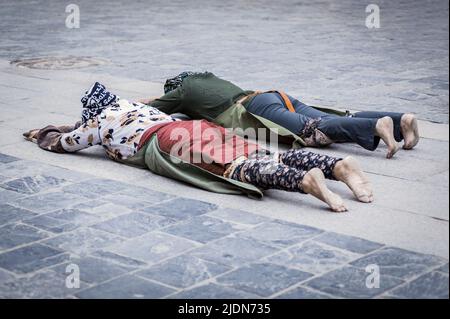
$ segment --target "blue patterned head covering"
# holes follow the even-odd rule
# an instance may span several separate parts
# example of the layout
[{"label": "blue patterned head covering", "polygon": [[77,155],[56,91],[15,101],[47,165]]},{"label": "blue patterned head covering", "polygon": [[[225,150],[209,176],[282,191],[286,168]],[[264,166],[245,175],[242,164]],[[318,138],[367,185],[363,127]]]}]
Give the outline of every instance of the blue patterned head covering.
[{"label": "blue patterned head covering", "polygon": [[98,82],[94,82],[96,83],[89,89],[81,99],[82,105],[82,123],[86,123],[90,119],[92,119],[99,115],[103,110],[112,105],[116,104],[119,99],[119,97],[106,90],[105,86]]}]

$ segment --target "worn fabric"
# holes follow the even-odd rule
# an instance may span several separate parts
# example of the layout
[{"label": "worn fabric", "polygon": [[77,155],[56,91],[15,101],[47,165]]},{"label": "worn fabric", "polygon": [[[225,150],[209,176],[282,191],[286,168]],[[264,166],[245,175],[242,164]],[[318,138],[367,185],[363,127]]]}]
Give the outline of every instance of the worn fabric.
[{"label": "worn fabric", "polygon": [[150,130],[157,135],[159,146],[162,151],[218,175],[223,175],[227,165],[242,156],[247,157],[259,148],[258,144],[248,141],[217,125],[204,120],[199,121],[183,121],[160,126],[155,132],[152,128]]},{"label": "worn fabric", "polygon": [[392,118],[394,125],[394,137],[397,142],[401,142],[404,138],[401,129],[401,119],[404,114],[404,113],[393,112],[389,112],[367,111],[363,111],[361,112],[357,112],[351,115],[351,117],[355,118],[372,119],[380,119],[380,118],[388,116],[388,117]]},{"label": "worn fabric", "polygon": [[83,124],[87,123],[88,120],[94,120],[103,110],[112,105],[116,103],[119,99],[119,97],[106,90],[105,86],[99,83],[100,82],[95,82],[93,86],[87,91],[85,93],[81,99],[82,107],[82,112],[81,119]]},{"label": "worn fabric", "polygon": [[120,98],[106,90],[104,86],[96,82],[86,94],[83,100],[83,120],[76,126],[69,130],[67,127],[65,129],[49,126],[39,131],[38,136],[38,145],[44,149],[57,152],[75,152],[96,145],[102,145],[107,155],[114,160],[127,158],[134,155],[137,151],[141,137],[145,131],[154,126],[163,123],[171,123],[179,120],[177,120],[155,108],[139,103],[130,102]]},{"label": "worn fabric", "polygon": [[177,85],[177,87],[160,98],[153,101],[148,104],[168,114],[181,113],[185,114],[192,119],[204,119],[230,129],[245,128],[264,129],[267,133],[267,137],[271,133],[278,135],[280,143],[292,144],[292,147],[300,147],[306,145],[297,135],[285,128],[276,124],[269,120],[246,111],[245,106],[249,99],[242,104],[237,102],[242,98],[254,94],[254,91],[246,91],[228,81],[221,79],[208,71],[204,73],[196,73],[183,78]]},{"label": "worn fabric", "polygon": [[[358,144],[364,148],[370,150],[375,150],[380,142],[380,138],[376,134],[375,128],[378,119],[385,116],[390,116],[394,122],[394,133],[397,141],[401,141],[402,137],[401,133],[400,124],[402,113],[382,112],[360,112],[356,113],[351,116],[341,116],[324,112],[314,107],[309,106],[290,96],[288,96],[296,111],[296,114],[287,110],[280,95],[276,93],[263,93],[253,98],[246,106],[247,110],[254,114],[261,116],[274,122],[284,127],[297,134],[307,142],[310,137],[313,137],[311,143],[318,144],[310,146],[323,146],[333,142],[353,142]],[[327,141],[320,133],[324,134],[332,141]]]},{"label": "worn fabric", "polygon": [[194,72],[189,71],[185,71],[174,77],[166,80],[164,86],[164,93],[166,94],[178,88],[182,84],[183,80],[189,76],[194,75]]},{"label": "worn fabric", "polygon": [[208,191],[225,194],[245,194],[253,198],[262,198],[263,194],[261,190],[251,184],[238,181],[213,173],[191,163],[184,161],[165,152],[160,149],[158,141],[158,132],[151,137],[151,138],[134,156],[119,161],[129,165],[146,168],[156,174],[187,183]]},{"label": "worn fabric", "polygon": [[343,159],[319,154],[303,150],[296,149],[292,149],[278,155],[265,150],[253,154],[247,160],[241,160],[235,166],[230,176],[233,179],[252,184],[261,189],[277,189],[296,192],[304,192],[302,182],[305,175],[313,168],[319,168],[324,174],[327,179],[335,180],[333,173],[336,164]]},{"label": "worn fabric", "polygon": [[239,98],[254,91],[245,91],[239,87],[228,81],[218,78],[213,73],[207,72],[202,73],[196,73],[183,79],[180,85],[175,89],[161,97],[151,102],[150,105],[157,108],[163,112],[170,114],[177,113],[182,113],[187,115],[192,119],[200,120],[201,119],[212,121],[232,105]]},{"label": "worn fabric", "polygon": [[261,160],[256,159],[252,160],[248,160],[244,161],[235,168],[231,178],[245,183],[249,183],[261,189],[277,189],[287,191],[304,193],[302,183],[304,177],[308,171],[297,169],[284,164],[269,160]]},{"label": "worn fabric", "polygon": [[280,162],[291,167],[299,169],[308,171],[314,168],[319,168],[324,174],[325,178],[335,180],[333,173],[333,171],[337,163],[343,159],[339,158],[315,153],[300,149],[295,150],[289,150],[285,152],[280,154],[279,158]]},{"label": "worn fabric", "polygon": [[109,157],[113,159],[122,159],[134,155],[137,151],[140,139],[143,133],[152,126],[162,123],[169,123],[177,120],[158,110],[139,103],[130,102],[121,98],[116,104],[105,109],[94,119],[91,119],[74,131],[62,135],[61,142],[64,149],[68,152],[74,152],[95,145],[102,145]]}]

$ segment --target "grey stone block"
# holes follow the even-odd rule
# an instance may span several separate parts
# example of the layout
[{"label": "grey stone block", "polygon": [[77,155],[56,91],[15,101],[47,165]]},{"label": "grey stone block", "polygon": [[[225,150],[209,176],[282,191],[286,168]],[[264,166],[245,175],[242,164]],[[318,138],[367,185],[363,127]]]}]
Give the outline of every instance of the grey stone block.
[{"label": "grey stone block", "polygon": [[186,288],[212,278],[225,272],[232,269],[230,267],[207,261],[188,255],[184,255],[173,258],[144,270],[137,273],[137,275],[163,283],[175,287]]},{"label": "grey stone block", "polygon": [[17,179],[10,180],[0,185],[0,187],[20,193],[27,194],[34,194],[46,190],[57,187],[65,183],[65,180],[56,178],[51,176],[38,175],[36,176],[28,176]]},{"label": "grey stone block", "polygon": [[0,154],[0,163],[10,163],[18,160],[20,159],[9,155],[8,155],[1,153]]},{"label": "grey stone block", "polygon": [[80,283],[80,288],[67,288],[66,283],[66,278],[58,275],[54,272],[47,270],[35,274],[29,278],[22,278],[0,284],[0,297],[4,298],[27,299],[51,299],[55,298],[59,299],[64,298],[74,298],[73,294],[82,289],[87,287]]},{"label": "grey stone block", "polygon": [[342,268],[325,274],[319,277],[314,278],[304,284],[305,285],[319,291],[335,296],[345,298],[372,298],[385,292],[403,283],[404,282],[400,279],[381,274],[379,288],[369,288],[366,284],[366,279],[371,274],[361,269],[349,266],[347,266]]},{"label": "grey stone block", "polygon": [[26,225],[20,224],[10,224],[0,227],[0,250],[10,249],[14,247],[26,244],[46,238],[49,236],[45,233],[35,228]]},{"label": "grey stone block", "polygon": [[142,209],[143,212],[151,213],[175,219],[176,220],[181,220],[200,215],[207,213],[216,209],[218,207],[213,204],[191,199],[180,198],[176,198],[167,202],[146,208]]},{"label": "grey stone block", "polygon": [[250,230],[239,235],[239,237],[248,238],[252,238],[254,239],[275,247],[287,247],[301,242],[321,233],[322,231],[318,229],[306,226],[290,223],[279,221],[274,222],[269,222],[261,224]]},{"label": "grey stone block", "polygon": [[270,219],[265,217],[239,210],[226,208],[220,208],[206,215],[210,216],[224,220],[246,225],[257,225],[263,222],[271,221]]},{"label": "grey stone block", "polygon": [[34,212],[41,213],[45,213],[63,209],[67,207],[86,200],[85,198],[74,194],[69,194],[61,192],[50,192],[52,193],[39,194],[20,199],[13,200],[9,201],[12,205],[28,209]]},{"label": "grey stone block", "polygon": [[113,194],[102,197],[101,199],[109,203],[118,205],[123,206],[132,210],[136,210],[151,206],[155,204],[149,201],[145,201],[132,196],[133,195],[126,195],[120,194],[116,193],[118,194]]},{"label": "grey stone block", "polygon": [[102,196],[106,196],[120,191],[123,187],[120,182],[115,181],[107,179],[95,178],[67,186],[63,188],[63,192],[70,193],[80,195],[91,199],[95,199]]},{"label": "grey stone block", "polygon": [[331,297],[325,294],[315,291],[314,290],[302,287],[299,287],[292,289],[276,297],[278,299],[330,299]]},{"label": "grey stone block", "polygon": [[185,290],[181,292],[174,295],[170,296],[171,299],[252,299],[261,298],[256,295],[230,288],[215,284],[208,284],[206,285],[200,286],[189,290]]},{"label": "grey stone block", "polygon": [[64,209],[54,212],[45,214],[32,218],[25,220],[24,223],[55,233],[67,232],[75,229],[81,226],[92,224],[100,219],[94,215],[81,211],[77,209]]},{"label": "grey stone block", "polygon": [[99,218],[93,214],[87,213],[83,211],[76,209],[64,209],[57,211],[53,212],[40,216],[44,216],[58,220],[60,220],[77,225],[89,225],[99,221]]},{"label": "grey stone block", "polygon": [[180,254],[186,251],[194,248],[198,246],[196,243],[180,238],[157,232],[152,232],[137,238],[131,239],[121,244],[112,246],[108,248],[108,251],[132,258],[152,264],[158,263],[163,260]]},{"label": "grey stone block", "polygon": [[154,205],[167,200],[175,198],[175,196],[146,188],[132,185],[129,185],[120,190],[119,194],[124,195],[130,196],[135,199],[138,199],[139,201],[148,202],[152,203]]},{"label": "grey stone block", "polygon": [[232,237],[226,237],[210,243],[192,252],[192,255],[207,260],[226,265],[236,266],[240,266],[245,263],[254,261],[260,259],[276,252],[278,250],[271,246],[266,245],[253,239],[248,239]]},{"label": "grey stone block", "polygon": [[131,268],[139,267],[143,267],[148,265],[144,262],[140,261],[124,256],[119,255],[114,253],[103,250],[99,250],[97,251],[96,251],[91,254],[92,256],[107,260],[126,267],[133,267]]},{"label": "grey stone block", "polygon": [[154,205],[174,197],[169,195],[157,192],[151,192],[148,189],[144,197],[141,193],[140,196],[134,196],[133,192],[129,189],[125,188],[120,191],[120,193],[108,195],[109,196],[102,197],[102,200],[111,203],[123,206],[133,210],[141,210],[146,207]]},{"label": "grey stone block", "polygon": [[79,267],[80,280],[84,282],[92,284],[95,283],[100,283],[113,278],[134,270],[135,268],[128,267],[124,267],[113,263],[103,259],[90,257],[85,257],[83,258],[73,258],[67,263],[50,268],[62,276],[67,276],[66,269],[68,265],[74,264]]},{"label": "grey stone block", "polygon": [[122,236],[130,238],[140,236],[153,230],[155,230],[173,223],[173,221],[164,217],[155,215],[140,213],[133,213],[129,214],[123,215],[94,225],[91,227],[98,229]]},{"label": "grey stone block", "polygon": [[93,287],[77,293],[76,296],[83,299],[132,299],[155,298],[162,298],[176,291],[175,290],[135,276],[127,275],[102,284]]},{"label": "grey stone block", "polygon": [[36,217],[28,219],[23,221],[23,223],[54,233],[60,233],[73,230],[80,226],[60,219],[56,219],[49,217],[47,217],[45,213],[44,215],[40,215]]},{"label": "grey stone block", "polygon": [[327,232],[315,238],[315,241],[321,242],[336,247],[347,250],[351,252],[362,254],[366,254],[380,248],[385,245],[378,243],[366,240],[361,238],[339,234],[331,232]]},{"label": "grey stone block", "polygon": [[437,271],[444,272],[442,273],[447,273],[448,275],[449,271],[449,263],[446,264],[438,268]]},{"label": "grey stone block", "polygon": [[94,209],[102,206],[108,204],[107,202],[103,201],[100,199],[95,199],[91,200],[88,200],[84,202],[79,203],[72,206],[71,208],[75,209],[86,210],[84,211],[94,210]]},{"label": "grey stone block", "polygon": [[266,260],[270,262],[295,268],[314,274],[321,274],[332,270],[344,265],[360,256],[360,255],[348,252],[344,252],[336,248],[312,241],[308,241],[283,251],[278,254],[268,257]]},{"label": "grey stone block", "polygon": [[[9,273],[5,271],[0,269],[0,285],[5,282],[11,281],[15,280],[14,276]],[[0,290],[0,299],[2,295],[1,291]]]},{"label": "grey stone block", "polygon": [[64,233],[56,237],[54,237],[45,241],[46,245],[64,250],[70,251],[78,254],[83,255],[110,245],[117,244],[124,240],[119,237],[106,232],[89,228],[80,228],[68,233]]},{"label": "grey stone block", "polygon": [[55,166],[33,161],[23,160],[12,162],[4,165],[0,167],[0,171],[2,175],[12,178],[16,178],[28,176],[43,175],[50,176],[72,182],[77,182],[88,179],[92,179],[92,176],[84,173]]},{"label": "grey stone block", "polygon": [[16,207],[6,204],[0,204],[0,225],[3,225],[7,223],[10,223],[23,220],[35,216],[36,214],[31,212],[31,211]]},{"label": "grey stone block", "polygon": [[440,264],[443,260],[435,256],[422,254],[409,251],[397,248],[387,247],[363,257],[351,263],[352,265],[363,269],[369,265],[374,264],[379,266],[381,275],[387,275],[405,279],[413,277],[431,268]]},{"label": "grey stone block", "polygon": [[63,262],[67,256],[60,250],[39,244],[34,244],[23,247],[0,254],[0,267],[15,273],[26,273]]},{"label": "grey stone block", "polygon": [[21,194],[16,192],[3,189],[0,189],[0,203],[5,203],[13,201],[16,199],[23,197],[24,197],[24,194]]},{"label": "grey stone block", "polygon": [[313,276],[312,274],[278,265],[267,263],[256,263],[238,269],[217,278],[217,282],[230,287],[252,293],[266,298],[291,286],[299,283]]},{"label": "grey stone block", "polygon": [[210,241],[224,237],[230,234],[239,230],[232,224],[222,221],[218,219],[205,216],[199,216],[188,220],[169,227],[164,229],[163,231],[174,235],[186,238],[203,243],[206,243]]},{"label": "grey stone block", "polygon": [[116,204],[104,202],[101,202],[104,204],[100,204],[92,207],[87,207],[92,204],[90,203],[89,202],[79,207],[82,209],[97,216],[103,220],[111,219],[112,218],[132,212],[129,208]]},{"label": "grey stone block", "polygon": [[415,299],[449,299],[449,276],[439,272],[430,272],[408,283],[403,286],[396,289],[389,293],[392,295],[400,298]]}]

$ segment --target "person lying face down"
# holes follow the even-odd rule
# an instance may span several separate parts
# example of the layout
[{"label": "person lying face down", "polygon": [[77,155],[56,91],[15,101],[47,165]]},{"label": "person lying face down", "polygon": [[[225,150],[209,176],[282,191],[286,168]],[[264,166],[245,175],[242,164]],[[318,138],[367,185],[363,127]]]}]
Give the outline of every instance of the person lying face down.
[{"label": "person lying face down", "polygon": [[165,86],[165,96],[140,101],[169,114],[178,112],[186,114],[192,119],[205,119],[228,128],[264,126],[268,128],[280,126],[289,131],[293,135],[299,136],[307,146],[316,147],[325,146],[335,142],[347,142],[356,143],[367,150],[374,151],[378,146],[381,138],[388,147],[386,158],[392,158],[399,148],[397,143],[404,140],[403,149],[409,150],[415,147],[419,140],[419,134],[417,120],[413,114],[389,112],[357,112],[353,114],[330,109],[310,106],[280,91],[245,91],[231,82],[222,79],[209,72],[200,73],[184,72],[176,77],[167,80]]},{"label": "person lying face down", "polygon": [[349,187],[359,201],[369,203],[373,201],[373,194],[370,184],[354,158],[348,157],[344,159],[315,153],[300,149],[293,149],[280,153],[268,151],[258,144],[236,135],[222,127],[205,120],[180,121],[152,107],[123,99],[106,90],[104,86],[97,82],[82,97],[82,119],[73,126],[47,126],[41,129],[31,130],[23,134],[26,139],[36,143],[44,150],[60,153],[75,152],[96,145],[101,145],[109,158],[122,163],[144,167],[157,174],[180,180],[210,191],[231,194],[245,194],[261,198],[263,189],[275,189],[310,194],[324,202],[335,212],[343,212],[347,209],[341,197],[329,190],[325,184],[326,179],[341,181]]}]

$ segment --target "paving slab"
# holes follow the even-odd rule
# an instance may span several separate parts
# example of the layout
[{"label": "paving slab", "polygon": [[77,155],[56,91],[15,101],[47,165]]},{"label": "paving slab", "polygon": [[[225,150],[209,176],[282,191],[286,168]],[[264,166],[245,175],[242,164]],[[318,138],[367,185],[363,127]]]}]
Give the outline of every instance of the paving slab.
[{"label": "paving slab", "polygon": [[[448,46],[448,1],[440,0],[425,4],[421,1],[380,1],[382,25],[380,29],[369,29],[364,25],[366,4],[356,0],[311,2],[262,0],[258,7],[246,2],[226,3],[219,0],[208,1],[200,10],[194,0],[173,3],[157,0],[150,5],[141,1],[116,2],[79,0],[82,17],[80,29],[67,29],[64,24],[65,4],[48,5],[44,0],[17,1],[7,0],[2,5],[0,56],[0,106],[4,111],[0,117],[0,274],[0,298],[258,298],[265,296],[272,298],[448,298],[449,219]],[[333,107],[345,110],[380,110],[416,113],[422,138],[415,150],[398,152],[393,160],[385,160],[386,147],[382,144],[374,153],[349,144],[338,144],[316,151],[342,157],[352,155],[360,162],[374,186],[375,200],[371,205],[357,202],[345,186],[329,180],[329,187],[343,197],[350,211],[344,214],[334,214],[312,196],[268,190],[262,200],[212,193],[132,167],[107,160],[101,146],[71,154],[56,154],[44,151],[22,138],[22,132],[50,124],[72,124],[80,118],[80,95],[97,80],[122,97],[129,99],[162,95],[164,80],[186,70],[209,70],[247,89],[282,89],[308,104]],[[64,70],[19,67],[9,62],[18,59],[67,55],[89,57],[102,63],[84,68]],[[66,274],[56,271],[74,259],[82,265],[86,276],[79,290],[69,290],[64,286]],[[381,288],[370,289],[365,286],[367,263],[376,263],[381,269]],[[182,29],[167,24],[168,17],[174,21],[186,21]],[[259,277],[266,272],[269,284],[262,286]],[[300,272],[315,275],[303,281],[298,278]],[[102,23],[98,23],[97,6],[102,6]],[[283,271],[292,272],[294,279],[283,277]],[[283,16],[283,21],[274,18],[274,11]]]},{"label": "paving slab", "polygon": [[165,286],[148,281],[144,279],[129,275],[124,276],[88,289],[79,292],[75,294],[78,298],[85,299],[110,299],[114,298],[121,299],[149,299],[162,298],[174,292],[174,290]]}]

